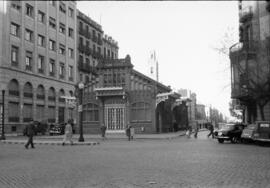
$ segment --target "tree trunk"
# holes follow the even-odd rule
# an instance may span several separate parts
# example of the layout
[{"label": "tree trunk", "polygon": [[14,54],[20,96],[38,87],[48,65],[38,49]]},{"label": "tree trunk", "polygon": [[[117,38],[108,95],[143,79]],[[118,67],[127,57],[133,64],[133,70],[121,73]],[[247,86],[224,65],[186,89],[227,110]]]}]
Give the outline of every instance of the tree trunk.
[{"label": "tree trunk", "polygon": [[259,105],[260,116],[261,114],[261,120],[264,121],[265,121],[264,110],[264,106],[266,105],[260,105],[259,103],[258,107]]}]

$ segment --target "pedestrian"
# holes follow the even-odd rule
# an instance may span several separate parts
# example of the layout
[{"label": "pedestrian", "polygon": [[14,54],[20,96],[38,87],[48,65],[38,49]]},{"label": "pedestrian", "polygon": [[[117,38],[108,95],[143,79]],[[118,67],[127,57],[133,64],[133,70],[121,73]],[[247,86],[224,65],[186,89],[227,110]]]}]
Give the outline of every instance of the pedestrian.
[{"label": "pedestrian", "polygon": [[198,134],[199,128],[198,124],[196,123],[194,131],[194,138],[197,138]]},{"label": "pedestrian", "polygon": [[33,141],[33,137],[35,133],[35,127],[34,120],[32,119],[30,119],[30,121],[28,125],[26,127],[25,131],[26,135],[28,138],[28,140],[26,144],[25,143],[25,148],[28,149],[28,146],[31,145],[31,148],[35,148],[34,145]]},{"label": "pedestrian", "polygon": [[65,133],[62,145],[64,146],[67,141],[69,141],[72,146],[73,144],[72,137],[73,133],[72,126],[71,127],[72,120],[68,120],[68,122],[65,126]]},{"label": "pedestrian", "polygon": [[187,139],[188,138],[192,137],[191,136],[192,128],[191,126],[188,126],[186,132]]},{"label": "pedestrian", "polygon": [[128,141],[130,141],[131,137],[131,129],[130,131],[131,126],[128,124],[126,127],[126,134],[128,138]]},{"label": "pedestrian", "polygon": [[103,140],[107,139],[106,138],[106,135],[105,137],[107,127],[103,124],[105,123],[102,123],[101,128],[100,126],[102,139]]},{"label": "pedestrian", "polygon": [[212,138],[214,138],[214,132],[213,134],[214,128],[212,124],[213,123],[209,123],[208,128],[210,132],[209,133],[207,136],[209,139],[209,135],[210,137],[212,134]]},{"label": "pedestrian", "polygon": [[133,139],[135,134],[135,130],[133,126],[130,126],[130,137],[132,141]]}]

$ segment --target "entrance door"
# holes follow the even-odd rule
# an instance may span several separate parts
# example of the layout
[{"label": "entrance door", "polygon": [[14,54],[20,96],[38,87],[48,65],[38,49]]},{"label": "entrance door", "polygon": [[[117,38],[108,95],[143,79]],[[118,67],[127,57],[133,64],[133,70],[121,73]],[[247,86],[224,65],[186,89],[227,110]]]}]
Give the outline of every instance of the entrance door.
[{"label": "entrance door", "polygon": [[105,105],[105,124],[107,128],[108,131],[115,131],[115,132],[119,131],[121,132],[125,130],[125,108],[123,104],[115,104],[111,105]]}]

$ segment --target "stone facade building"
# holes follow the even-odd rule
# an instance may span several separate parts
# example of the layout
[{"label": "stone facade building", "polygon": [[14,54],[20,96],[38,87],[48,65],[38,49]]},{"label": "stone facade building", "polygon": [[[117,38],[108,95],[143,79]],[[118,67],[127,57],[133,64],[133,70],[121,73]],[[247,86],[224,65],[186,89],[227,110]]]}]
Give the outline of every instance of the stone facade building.
[{"label": "stone facade building", "polygon": [[0,1],[0,29],[1,27],[0,40],[1,47],[0,54],[0,78],[1,90],[5,90],[5,99],[4,103],[6,111],[5,112],[6,132],[20,132],[30,118],[40,121],[44,120],[50,123],[63,122],[70,118],[74,118],[74,106],[68,106],[65,101],[61,96],[73,96],[74,89],[74,85],[76,81],[76,58],[75,54],[76,46],[76,1]]},{"label": "stone facade building", "polygon": [[236,99],[237,109],[243,109],[243,121],[246,123],[251,123],[257,120],[270,120],[270,116],[269,90],[269,82],[270,66],[269,61],[270,57],[269,53],[270,45],[270,5],[269,1],[239,1],[239,42],[230,48],[231,72],[231,87],[232,89],[231,98]]}]

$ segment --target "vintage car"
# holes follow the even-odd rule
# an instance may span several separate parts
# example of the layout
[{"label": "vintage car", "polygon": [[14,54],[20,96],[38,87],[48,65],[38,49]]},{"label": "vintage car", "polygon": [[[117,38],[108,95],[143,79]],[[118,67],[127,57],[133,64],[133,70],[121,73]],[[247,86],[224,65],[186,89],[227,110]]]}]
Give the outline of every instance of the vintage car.
[{"label": "vintage car", "polygon": [[261,143],[266,142],[270,142],[270,122],[268,121],[258,121],[257,123],[256,121],[257,128],[253,135],[253,140],[256,142]]},{"label": "vintage car", "polygon": [[243,142],[252,142],[254,139],[254,133],[256,133],[258,128],[258,124],[254,123],[255,124],[250,124],[245,128],[244,129],[241,135],[241,138]]},{"label": "vintage car", "polygon": [[221,129],[218,130],[218,133],[217,138],[219,143],[223,143],[225,141],[231,141],[231,143],[236,143],[241,141],[241,137],[242,131],[246,125],[242,124],[229,123],[222,126]]},{"label": "vintage car", "polygon": [[65,125],[63,124],[51,124],[50,127],[49,133],[51,136],[54,135],[63,135],[65,130]]}]

